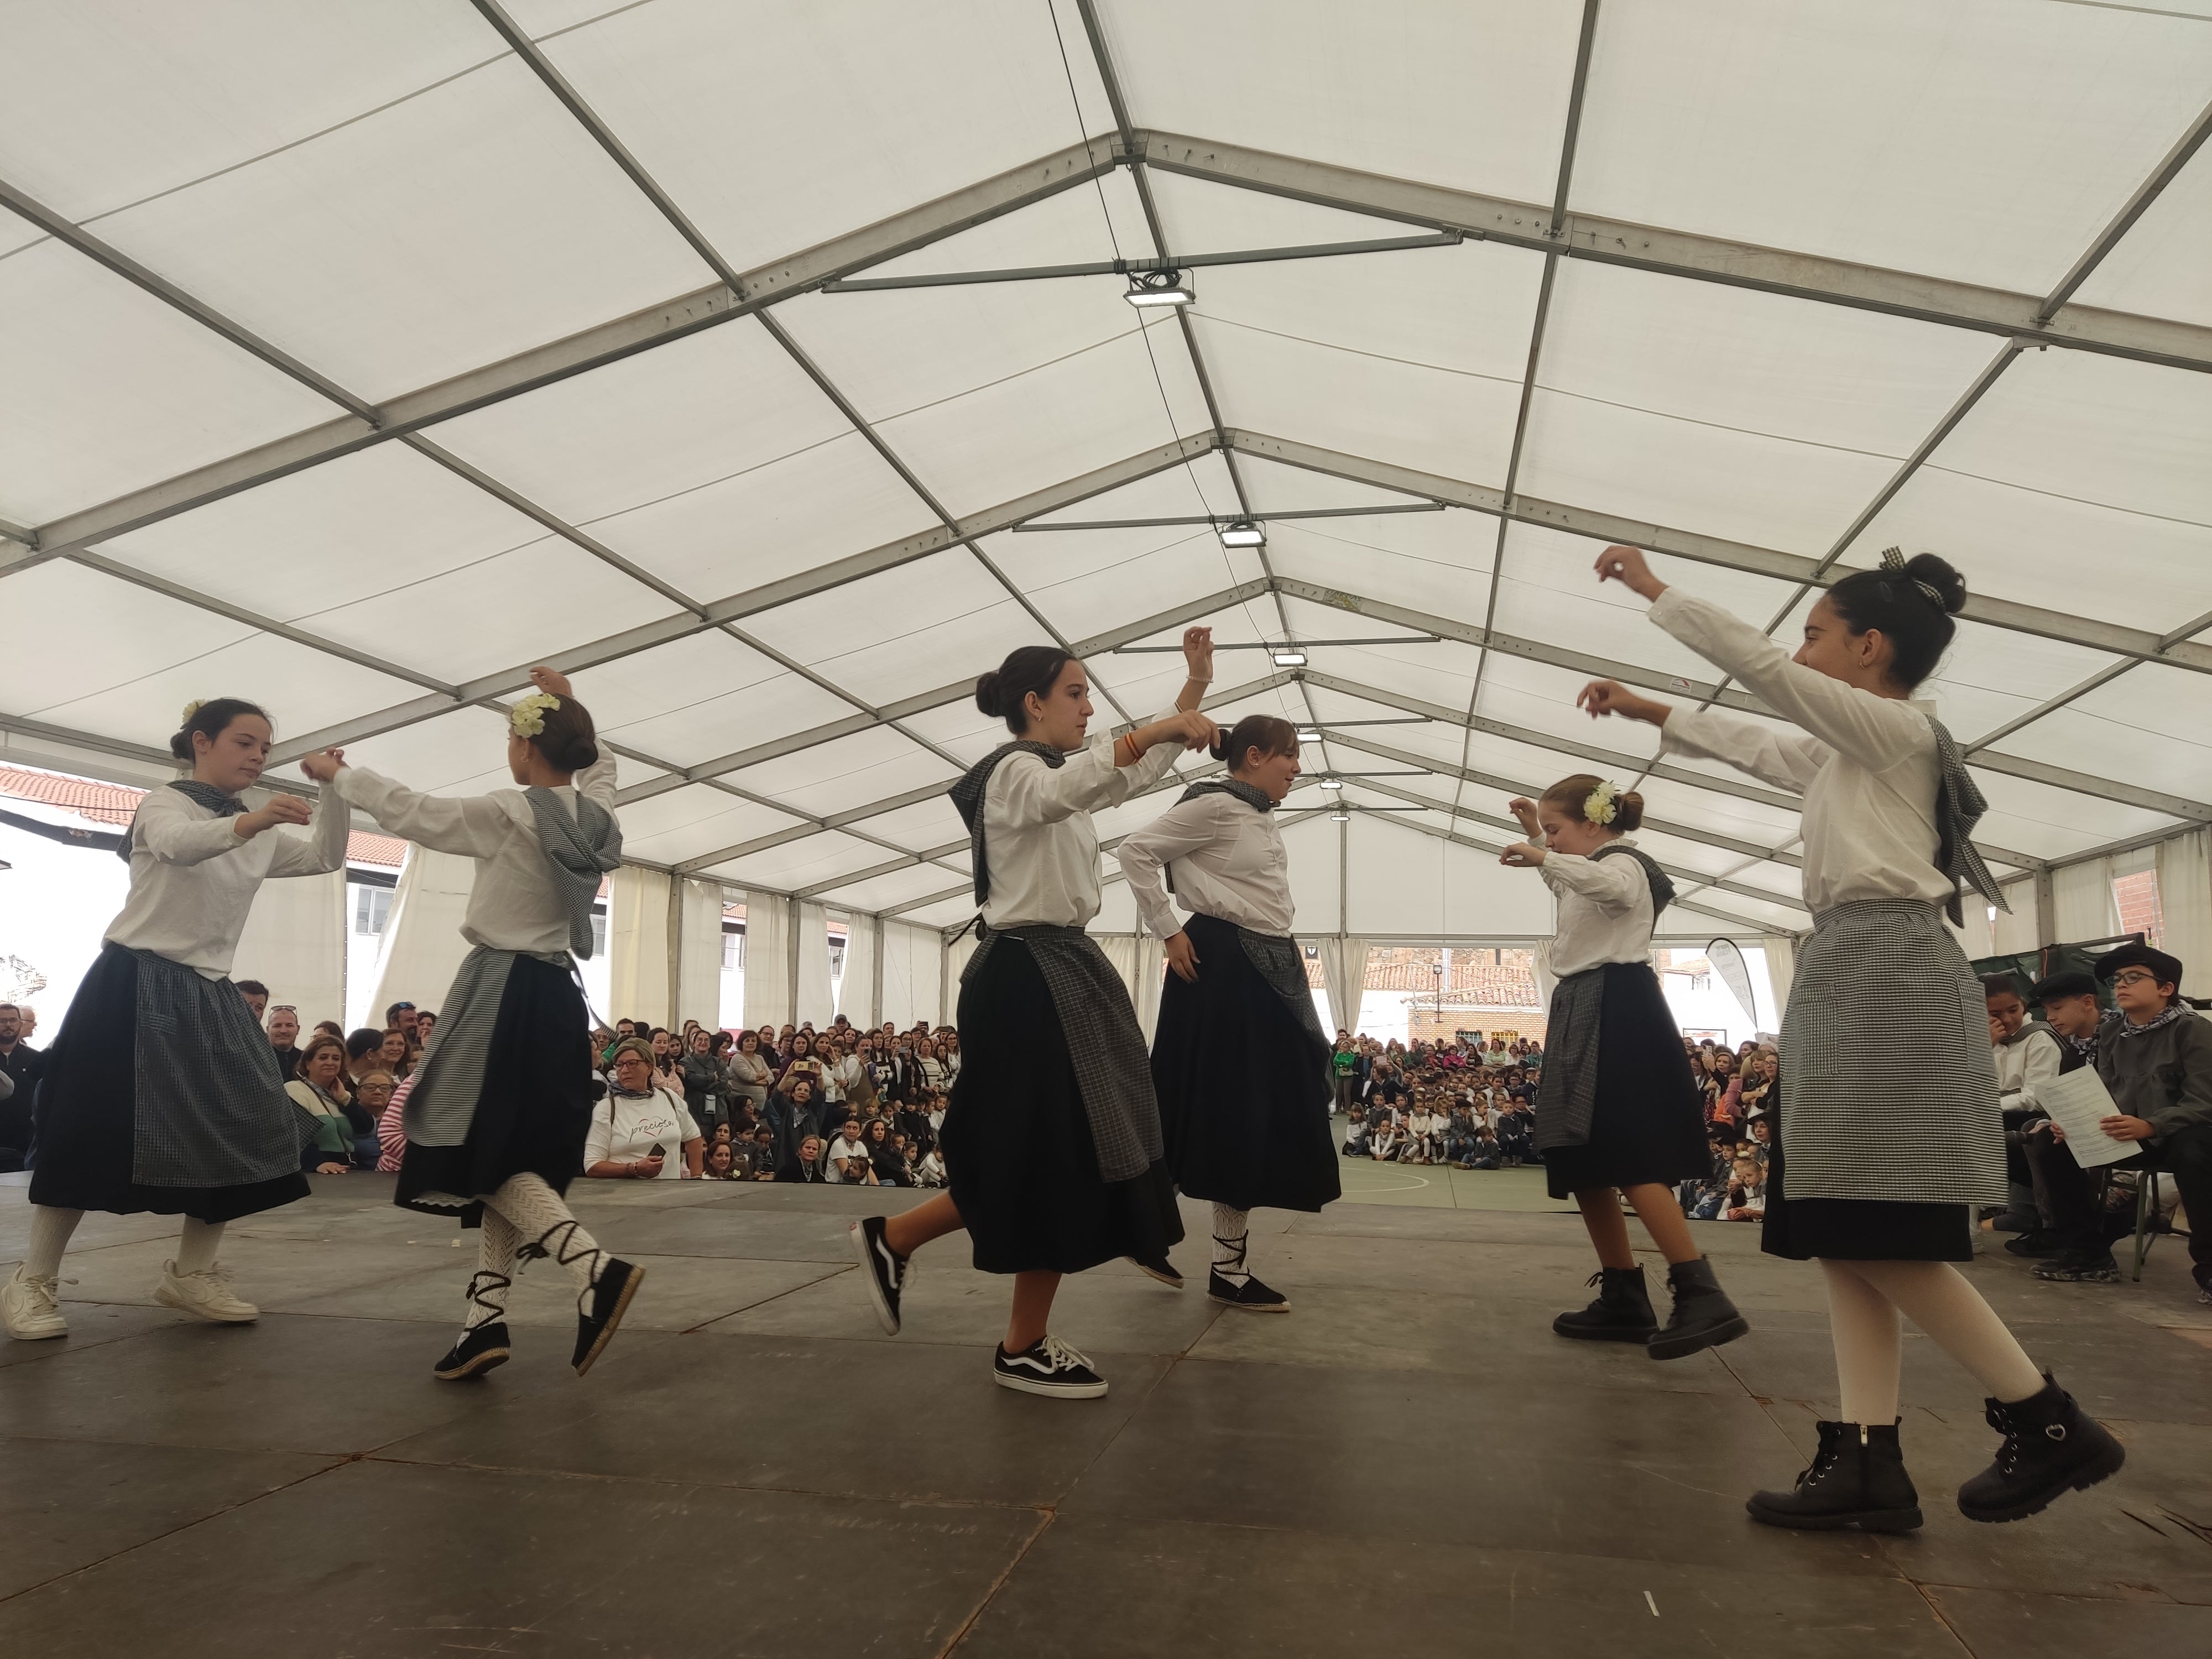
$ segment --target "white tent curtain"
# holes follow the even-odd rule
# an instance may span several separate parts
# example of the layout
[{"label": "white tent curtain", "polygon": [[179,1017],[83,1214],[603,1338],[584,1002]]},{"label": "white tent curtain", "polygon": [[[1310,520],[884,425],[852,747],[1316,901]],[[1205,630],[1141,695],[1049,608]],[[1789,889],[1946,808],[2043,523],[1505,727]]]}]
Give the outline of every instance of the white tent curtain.
[{"label": "white tent curtain", "polygon": [[681,881],[678,985],[675,1012],[678,1024],[689,1018],[713,1029],[720,1024],[723,895],[719,883],[685,878]]},{"label": "white tent curtain", "polygon": [[668,921],[671,878],[666,872],[624,865],[614,872],[609,896],[610,1018],[646,1019],[657,1025],[666,1024],[670,1010]]},{"label": "white tent curtain", "polygon": [[746,1026],[781,1025],[793,1022],[787,967],[790,933],[788,903],[781,896],[763,893],[747,895],[744,952],[744,1017]]},{"label": "white tent curtain", "polygon": [[1133,935],[1094,933],[1092,937],[1122,981],[1129,995],[1133,1008],[1138,1007],[1137,937]]},{"label": "white tent curtain", "polygon": [[234,957],[233,979],[258,979],[269,987],[272,1003],[290,1004],[298,1010],[303,1030],[326,1018],[343,1021],[346,1007],[346,873],[343,868],[322,875],[267,881],[256,894]]},{"label": "white tent curtain", "polygon": [[1776,1030],[1785,1015],[1794,975],[1796,941],[1792,935],[1769,933],[1761,937],[1775,1007]]},{"label": "white tent curtain", "polygon": [[936,1023],[939,1007],[941,939],[937,931],[894,921],[885,923],[884,944],[884,1004],[879,1015],[905,1029],[922,1018]]},{"label": "white tent curtain", "polygon": [[1352,1030],[1357,1036],[1369,947],[1364,938],[1337,935],[1322,937],[1318,942],[1326,992],[1334,1029]]},{"label": "white tent curtain", "polygon": [[842,973],[837,983],[836,1010],[854,1025],[865,1029],[881,1024],[876,1004],[875,949],[877,921],[867,915],[854,915],[846,917],[847,940]]},{"label": "white tent curtain", "polygon": [[[1991,953],[2006,955],[2021,954],[2034,951],[2044,941],[2039,939],[2035,881],[2032,877],[2006,884],[2001,890],[2010,909],[2000,909],[1991,926]],[[1966,902],[1972,904],[1979,896],[1969,894]],[[2109,885],[2104,890],[2109,904]]]},{"label": "white tent curtain", "polygon": [[2096,859],[2057,869],[2053,873],[2054,916],[2057,943],[2070,943],[2110,937],[2118,931],[2112,898],[2108,859]]},{"label": "white tent curtain", "polygon": [[799,1000],[794,1019],[800,1022],[811,1021],[818,1030],[829,1026],[836,1010],[829,957],[826,909],[819,904],[801,902],[797,907],[797,925],[799,928]]},{"label": "white tent curtain", "polygon": [[[1962,897],[1962,926],[1950,929],[1969,962],[1995,954],[1995,932],[1989,913],[1990,908],[1978,892],[1968,891]],[[2014,895],[2007,894],[2008,899],[2017,903]]]},{"label": "white tent curtain", "polygon": [[2193,994],[2202,994],[2212,976],[2212,832],[2200,830],[2159,844],[2156,866],[2162,921],[2162,949],[2179,959],[2191,979],[2185,978],[2185,988]]},{"label": "white tent curtain", "polygon": [[393,1001],[406,1000],[435,1010],[471,947],[459,932],[473,884],[474,860],[410,844],[407,850],[379,952],[376,981],[368,1006],[376,1017]]}]

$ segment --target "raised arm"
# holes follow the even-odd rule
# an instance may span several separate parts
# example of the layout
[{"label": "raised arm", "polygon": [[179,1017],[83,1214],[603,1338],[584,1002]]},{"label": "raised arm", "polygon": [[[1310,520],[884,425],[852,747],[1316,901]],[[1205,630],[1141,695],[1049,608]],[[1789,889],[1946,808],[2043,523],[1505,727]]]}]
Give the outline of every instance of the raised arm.
[{"label": "raised arm", "polygon": [[314,805],[307,838],[280,836],[269,872],[270,878],[303,877],[327,873],[345,867],[350,824],[350,805],[333,789],[325,788]]},{"label": "raised arm", "polygon": [[194,865],[234,849],[281,823],[306,823],[309,817],[307,804],[296,796],[276,796],[260,809],[226,817],[200,819],[192,813],[186,798],[175,789],[160,788],[149,792],[137,811],[131,832],[159,862],[181,866]]},{"label": "raised arm", "polygon": [[1607,914],[1621,914],[1631,908],[1647,884],[1642,869],[1632,858],[1617,856],[1599,860],[1551,850],[1538,866],[1540,877],[1555,894],[1572,891],[1589,900]]},{"label": "raised arm", "polygon": [[347,765],[338,768],[331,781],[335,793],[368,811],[386,831],[431,849],[477,858],[493,857],[520,824],[501,801],[491,796],[451,798],[422,794],[367,769]]},{"label": "raised arm", "polygon": [[1096,811],[1115,805],[1164,776],[1181,751],[1210,744],[1216,729],[1212,720],[1196,711],[1167,714],[1117,738],[1094,738],[1056,769],[1028,752],[1010,756],[992,780],[1004,810],[1016,823],[1054,823],[1079,811]]}]

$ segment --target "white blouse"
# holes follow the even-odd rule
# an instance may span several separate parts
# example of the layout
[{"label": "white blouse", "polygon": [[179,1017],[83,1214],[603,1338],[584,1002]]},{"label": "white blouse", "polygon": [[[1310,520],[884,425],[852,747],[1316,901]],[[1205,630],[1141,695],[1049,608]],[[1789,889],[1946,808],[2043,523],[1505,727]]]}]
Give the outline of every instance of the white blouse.
[{"label": "white blouse", "polygon": [[981,812],[992,891],[981,915],[992,929],[1036,924],[1084,927],[1097,915],[1102,897],[1097,840],[1091,811],[1114,806],[1164,778],[1182,750],[1180,744],[1168,739],[1154,744],[1127,768],[1114,765],[1112,737],[1095,736],[1055,769],[1029,750],[1016,751],[1000,763],[990,777]]},{"label": "white blouse", "polygon": [[1162,876],[1164,866],[1172,873],[1176,896],[1185,908],[1269,936],[1287,937],[1293,927],[1293,906],[1288,879],[1286,852],[1273,812],[1261,812],[1226,791],[1211,791],[1171,807],[1147,826],[1122,838],[1116,856],[1146,926],[1164,940],[1182,928]]},{"label": "white blouse", "polygon": [[350,815],[343,801],[326,789],[319,796],[304,839],[275,827],[247,840],[236,834],[234,817],[221,817],[175,789],[162,786],[148,793],[130,830],[131,887],[125,904],[104,936],[107,942],[153,952],[216,981],[227,977],[256,891],[264,879],[316,875],[344,868]]},{"label": "white blouse", "polygon": [[2046,1027],[2028,1023],[2008,1042],[1993,1044],[1993,1060],[1999,1080],[1999,1104],[2004,1109],[2036,1109],[2040,1106],[2036,1093],[2039,1086],[2056,1080],[2062,1072],[2063,1057],[2057,1036]]},{"label": "white blouse", "polygon": [[[1549,850],[1537,871],[1557,900],[1555,934],[1549,949],[1548,971],[1560,978],[1604,964],[1649,962],[1655,915],[1649,877],[1637,860],[1620,854],[1598,860]],[[1618,844],[1634,845],[1625,836]]]},{"label": "white blouse", "polygon": [[682,1147],[702,1135],[679,1096],[656,1085],[644,1097],[627,1096],[611,1090],[605,1099],[593,1106],[581,1168],[588,1170],[601,1162],[636,1163],[649,1155],[655,1146],[662,1147],[664,1160],[658,1179],[681,1179],[686,1168]]},{"label": "white blouse", "polygon": [[1685,752],[1726,762],[1778,788],[1802,793],[1803,897],[1814,914],[1848,901],[1903,897],[1941,903],[1952,896],[1954,883],[1934,865],[1940,836],[1935,813],[1940,769],[1930,703],[1879,696],[1796,664],[1771,639],[1716,606],[1670,586],[1650,607],[1651,619],[1698,654],[1739,679],[1772,708],[1811,735],[1782,732],[1740,715],[1676,706],[1662,726],[1662,752]]},{"label": "white blouse", "polygon": [[[477,865],[461,933],[472,945],[544,956],[562,955],[570,949],[568,905],[550,860],[541,846],[528,799],[520,788],[497,790],[478,797],[449,798],[418,793],[373,771],[349,764],[337,774],[335,791],[366,811],[387,831],[434,850],[472,857]],[[573,815],[578,793],[587,795],[613,813],[617,769],[611,754],[576,775],[574,785],[553,792]]]}]

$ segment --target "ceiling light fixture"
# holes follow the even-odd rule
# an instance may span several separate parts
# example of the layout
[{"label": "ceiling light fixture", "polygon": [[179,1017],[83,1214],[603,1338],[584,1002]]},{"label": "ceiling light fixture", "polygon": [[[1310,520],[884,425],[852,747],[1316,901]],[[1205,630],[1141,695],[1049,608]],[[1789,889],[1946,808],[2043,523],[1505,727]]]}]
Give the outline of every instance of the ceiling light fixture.
[{"label": "ceiling light fixture", "polygon": [[1224,548],[1256,547],[1265,546],[1267,538],[1263,525],[1250,519],[1238,518],[1220,528],[1219,538]]},{"label": "ceiling light fixture", "polygon": [[1333,778],[1325,778],[1319,781],[1319,786],[1322,789],[1328,791],[1341,791],[1345,786],[1341,781]]},{"label": "ceiling light fixture", "polygon": [[1347,811],[1340,809],[1331,813],[1330,817],[1332,821],[1341,823],[1348,823],[1351,815]]},{"label": "ceiling light fixture", "polygon": [[1317,727],[1302,727],[1297,732],[1297,739],[1300,744],[1320,743],[1322,739],[1322,734]]},{"label": "ceiling light fixture", "polygon": [[1192,286],[1182,271],[1170,269],[1132,272],[1125,298],[1133,307],[1185,307],[1195,302]]},{"label": "ceiling light fixture", "polygon": [[1308,656],[1304,649],[1292,646],[1272,649],[1273,663],[1279,667],[1303,667],[1308,664]]}]

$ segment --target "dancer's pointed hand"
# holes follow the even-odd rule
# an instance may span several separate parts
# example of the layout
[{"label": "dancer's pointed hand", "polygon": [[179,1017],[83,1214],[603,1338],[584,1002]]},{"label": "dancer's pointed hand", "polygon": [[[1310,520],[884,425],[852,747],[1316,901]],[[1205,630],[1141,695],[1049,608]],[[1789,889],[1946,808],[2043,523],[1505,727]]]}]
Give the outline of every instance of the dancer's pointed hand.
[{"label": "dancer's pointed hand", "polygon": [[1534,803],[1524,797],[1514,797],[1508,804],[1508,810],[1517,821],[1530,841],[1534,842],[1540,836],[1540,827]]},{"label": "dancer's pointed hand", "polygon": [[1608,546],[1596,561],[1595,568],[1601,581],[1617,580],[1647,600],[1654,600],[1665,591],[1666,585],[1655,577],[1642,550],[1622,544]]},{"label": "dancer's pointed hand", "polygon": [[567,675],[543,665],[532,668],[529,676],[531,682],[539,691],[565,698],[573,696],[571,684]]},{"label": "dancer's pointed hand", "polygon": [[1589,682],[1577,696],[1577,703],[1594,719],[1615,716],[1657,726],[1663,725],[1672,706],[1640,696],[1616,680],[1602,679]]},{"label": "dancer's pointed hand", "polygon": [[1500,856],[1501,865],[1515,868],[1532,868],[1540,866],[1547,856],[1546,849],[1537,845],[1524,842],[1510,845],[1504,848]]}]

